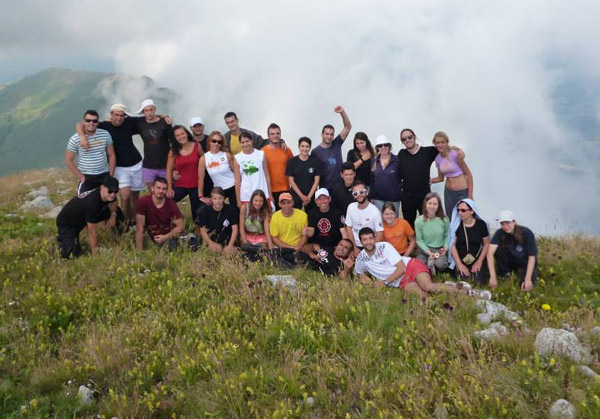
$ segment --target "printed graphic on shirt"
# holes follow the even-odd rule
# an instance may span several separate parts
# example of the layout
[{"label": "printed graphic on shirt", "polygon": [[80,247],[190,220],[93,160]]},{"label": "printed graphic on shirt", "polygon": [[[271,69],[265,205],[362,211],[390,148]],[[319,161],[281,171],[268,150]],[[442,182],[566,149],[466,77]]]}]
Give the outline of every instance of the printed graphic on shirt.
[{"label": "printed graphic on shirt", "polygon": [[337,162],[336,158],[334,157],[329,157],[328,160],[328,165],[333,166],[335,166]]},{"label": "printed graphic on shirt", "polygon": [[242,169],[243,173],[247,176],[249,176],[258,172],[259,170],[257,166],[252,162],[244,162],[242,165]]},{"label": "printed graphic on shirt", "polygon": [[328,258],[329,254],[326,249],[320,249],[317,253],[317,257],[319,258],[320,262],[324,264],[329,262]]},{"label": "printed graphic on shirt", "polygon": [[317,226],[318,228],[321,233],[327,233],[330,231],[332,226],[330,221],[326,218],[322,218],[318,221]]}]

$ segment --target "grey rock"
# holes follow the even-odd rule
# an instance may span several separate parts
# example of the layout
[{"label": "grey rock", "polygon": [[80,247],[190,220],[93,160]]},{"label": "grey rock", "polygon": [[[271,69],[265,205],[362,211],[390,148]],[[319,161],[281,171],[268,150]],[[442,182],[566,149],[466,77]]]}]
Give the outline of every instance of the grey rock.
[{"label": "grey rock", "polygon": [[37,196],[34,200],[24,204],[19,208],[22,210],[50,210],[55,207],[51,200],[46,196]]},{"label": "grey rock", "polygon": [[486,313],[479,313],[478,315],[477,313],[477,318],[478,322],[484,325],[486,325],[490,323],[492,319],[490,315]]},{"label": "grey rock", "polygon": [[84,405],[90,404],[94,402],[94,391],[87,387],[83,385],[81,385],[78,391],[78,395],[77,395],[80,400],[80,403]]},{"label": "grey rock", "polygon": [[552,406],[549,411],[549,418],[554,419],[570,419],[576,417],[576,412],[575,408],[572,404],[567,401],[563,399],[558,399]]},{"label": "grey rock", "polygon": [[267,274],[266,279],[274,285],[281,284],[283,287],[293,289],[297,286],[297,282],[293,276],[289,275],[268,275]]},{"label": "grey rock", "polygon": [[59,205],[55,207],[45,214],[41,216],[43,217],[41,218],[53,219],[57,218],[57,217],[59,213],[62,209],[63,207]]},{"label": "grey rock", "polygon": [[448,417],[448,413],[446,408],[442,404],[438,404],[435,408],[433,413],[433,417],[436,419],[447,419]]},{"label": "grey rock", "polygon": [[482,312],[488,314],[491,320],[490,321],[503,317],[507,320],[511,321],[515,321],[520,319],[519,315],[514,312],[510,310],[505,306],[503,304],[487,300],[479,300],[475,303],[482,309]]},{"label": "grey rock", "polygon": [[478,331],[473,334],[476,338],[487,341],[498,340],[499,340],[501,336],[500,334],[496,329],[492,328],[488,328],[480,331]]},{"label": "grey rock", "polygon": [[582,365],[578,365],[580,366],[577,366],[577,370],[585,376],[592,379],[597,380],[600,378],[600,377],[597,373],[587,366]]},{"label": "grey rock", "polygon": [[589,364],[592,360],[590,350],[582,345],[575,334],[565,330],[550,328],[544,328],[537,335],[535,343],[535,349],[538,354],[543,356],[560,355],[567,357],[575,362],[583,364]]},{"label": "grey rock", "polygon": [[504,336],[508,334],[509,332],[507,327],[500,322],[495,322],[490,325],[490,328],[495,330],[502,336]]},{"label": "grey rock", "polygon": [[58,179],[54,181],[56,182],[54,183],[62,185],[69,183],[68,182],[62,179]]},{"label": "grey rock", "polygon": [[600,337],[600,326],[595,326],[591,331],[591,333],[592,335]]},{"label": "grey rock", "polygon": [[38,189],[34,189],[28,192],[27,196],[31,198],[35,198],[41,196],[47,196],[49,195],[49,191],[47,187],[46,186],[42,186]]}]

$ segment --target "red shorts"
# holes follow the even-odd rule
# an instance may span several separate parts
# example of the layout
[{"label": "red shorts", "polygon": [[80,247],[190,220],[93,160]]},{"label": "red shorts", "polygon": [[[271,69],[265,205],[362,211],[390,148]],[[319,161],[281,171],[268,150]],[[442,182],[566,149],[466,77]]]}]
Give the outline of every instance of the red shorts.
[{"label": "red shorts", "polygon": [[430,274],[430,272],[426,265],[422,261],[415,259],[411,259],[406,268],[406,271],[402,278],[401,283],[400,281],[399,288],[401,289],[405,288],[409,283],[416,281],[416,278],[419,273],[426,272]]}]

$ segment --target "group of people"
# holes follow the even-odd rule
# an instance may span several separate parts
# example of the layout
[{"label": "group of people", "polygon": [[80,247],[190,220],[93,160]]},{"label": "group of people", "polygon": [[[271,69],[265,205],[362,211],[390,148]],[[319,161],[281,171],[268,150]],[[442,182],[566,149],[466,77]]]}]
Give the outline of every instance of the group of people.
[{"label": "group of people", "polygon": [[[253,260],[266,260],[284,266],[308,265],[326,274],[348,278],[353,272],[364,282],[373,280],[374,284],[395,287],[424,296],[429,292],[457,292],[489,299],[489,291],[471,290],[471,282],[496,288],[499,277],[516,271],[523,290],[530,290],[536,282],[537,249],[533,232],[517,224],[512,213],[505,211],[499,216],[500,228],[490,240],[487,224],[482,218],[473,199],[473,176],[465,161],[464,151],[451,145],[447,134],[440,131],[434,135],[431,146],[421,146],[413,129],[403,129],[399,136],[403,147],[396,155],[392,151],[392,142],[387,136],[377,136],[373,145],[365,132],[357,132],[344,162],[341,147],[353,127],[344,108],[337,105],[333,111],[341,116],[343,127],[336,137],[333,124],[322,127],[320,144],[313,148],[311,138],[301,137],[298,141],[299,154],[294,156],[278,125],[273,123],[268,126],[266,139],[254,132],[240,127],[238,116],[233,112],[225,113],[224,120],[229,130],[224,133],[215,130],[206,135],[203,118],[193,117],[187,126],[173,125],[170,116],[158,114],[153,100],[147,99],[142,104],[137,116],[128,116],[125,104],[113,104],[108,121],[100,121],[97,111],[87,110],[68,143],[65,160],[68,167],[78,179],[78,195],[67,203],[57,218],[59,248],[63,259],[80,255],[79,233],[87,226],[91,252],[97,252],[97,226],[102,223],[110,227],[135,228],[136,247],[141,250],[147,240],[174,250],[180,245],[185,227],[183,215],[176,203],[188,196],[192,220],[195,224],[194,247],[200,243],[211,251],[232,255],[241,254]],[[459,282],[435,283],[431,277],[435,272],[452,272]],[[430,189],[430,184],[445,181],[444,200]],[[133,142],[136,133],[142,138],[144,147],[143,159]],[[435,161],[439,175],[431,179],[429,170]],[[140,192],[147,188],[150,194],[140,197]]]}]

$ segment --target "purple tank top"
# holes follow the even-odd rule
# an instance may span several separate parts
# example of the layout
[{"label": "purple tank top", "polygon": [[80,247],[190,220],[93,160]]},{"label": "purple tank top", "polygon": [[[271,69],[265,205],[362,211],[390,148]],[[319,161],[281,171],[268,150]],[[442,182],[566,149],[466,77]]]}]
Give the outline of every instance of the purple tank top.
[{"label": "purple tank top", "polygon": [[444,157],[439,153],[435,159],[435,162],[437,167],[444,176],[451,178],[458,177],[464,174],[462,170],[458,164],[458,153],[454,150],[449,150],[448,157]]}]

